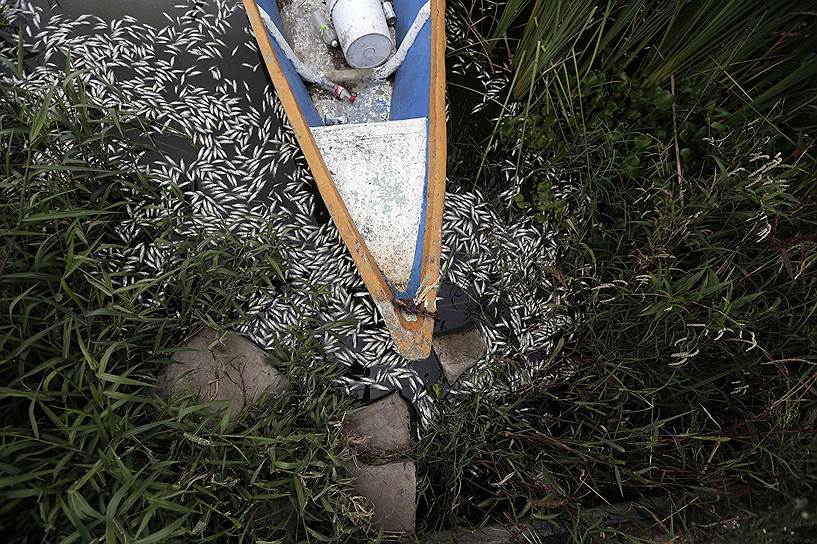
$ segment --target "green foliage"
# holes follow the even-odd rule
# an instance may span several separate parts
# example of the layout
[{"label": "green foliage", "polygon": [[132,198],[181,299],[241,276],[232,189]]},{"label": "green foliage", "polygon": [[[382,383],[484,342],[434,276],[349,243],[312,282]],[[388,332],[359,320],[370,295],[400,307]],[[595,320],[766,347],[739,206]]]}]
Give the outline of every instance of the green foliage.
[{"label": "green foliage", "polygon": [[[584,175],[613,175],[625,181],[643,177],[666,177],[680,166],[687,177],[694,178],[705,168],[717,166],[711,152],[725,138],[746,124],[745,118],[724,108],[720,94],[691,80],[682,81],[674,93],[658,84],[647,87],[622,72],[614,75],[594,71],[589,74],[580,88],[581,99],[575,103],[563,102],[560,111],[554,113],[546,103],[530,107],[524,115],[503,118],[499,128],[499,138],[504,147],[513,147],[520,142],[523,152],[546,156],[559,171]],[[552,180],[534,177],[523,185],[515,201],[521,209],[533,208],[539,221],[564,218],[565,202],[553,196]],[[810,137],[807,132],[773,124],[770,117],[763,135],[755,140],[761,147],[756,150],[773,156],[779,153],[787,157],[809,146]],[[678,140],[678,162],[676,166],[674,144]],[[779,112],[769,112],[779,117]]]},{"label": "green foliage", "polygon": [[[8,542],[73,542],[312,541],[348,540],[367,517],[365,509],[351,498],[342,467],[350,458],[339,424],[351,400],[331,386],[337,370],[323,363],[318,344],[308,331],[297,332],[298,342],[276,347],[269,360],[290,376],[290,386],[275,402],[251,408],[228,433],[223,416],[191,398],[168,404],[154,394],[156,377],[184,336],[205,324],[227,331],[241,320],[242,302],[255,292],[273,294],[282,274],[277,242],[270,233],[239,239],[225,232],[180,239],[172,236],[174,222],[184,221],[182,197],[146,178],[135,161],[146,151],[156,151],[139,119],[124,110],[100,106],[86,95],[82,74],[68,70],[42,92],[7,80],[0,85],[0,137],[4,151],[0,182],[0,436],[0,531]],[[135,221],[167,258],[154,268],[125,266],[114,255],[136,250],[124,236]],[[23,74],[22,60],[14,66]]]},{"label": "green foliage", "polygon": [[[700,160],[695,174],[679,185],[672,163],[659,159],[667,150],[644,150],[642,175],[621,170],[621,161],[637,144],[594,143],[607,132],[587,133],[594,146],[586,164],[581,153],[571,155],[580,189],[568,204],[586,226],[565,239],[558,265],[565,300],[582,304],[583,318],[561,338],[545,372],[523,383],[510,381],[524,360],[491,366],[492,386],[443,402],[417,452],[428,475],[421,489],[430,511],[429,524],[478,523],[487,518],[508,521],[538,518],[559,526],[578,542],[612,537],[650,542],[680,537],[694,541],[716,531],[757,534],[766,527],[759,517],[761,503],[815,496],[817,449],[817,402],[812,391],[817,378],[817,237],[817,211],[812,162],[788,164],[763,153],[773,134],[763,122],[732,125]],[[646,501],[640,516],[599,517],[599,509],[609,504]],[[785,542],[808,542],[807,519],[794,536]]]},{"label": "green foliage", "polygon": [[[443,401],[417,453],[428,475],[421,487],[431,526],[499,520],[541,519],[560,526],[575,542],[738,539],[763,541],[762,529],[775,530],[767,541],[808,542],[814,501],[817,403],[813,390],[817,374],[817,187],[814,183],[814,45],[814,15],[802,3],[722,2],[509,2],[492,37],[516,36],[508,9],[525,24],[515,54],[511,102],[487,148],[504,150],[518,167],[519,194],[513,199],[517,213],[529,214],[556,230],[562,245],[551,282],[563,303],[582,309],[582,317],[560,337],[547,369],[520,385],[517,369],[525,360],[491,366],[492,386]],[[634,502],[640,515],[607,515],[608,505]],[[790,514],[772,522],[763,509],[769,503]],[[545,159],[546,167],[529,167],[535,157]]]},{"label": "green foliage", "polygon": [[647,0],[570,0],[523,2],[507,2],[492,36],[494,41],[513,27],[512,20],[524,25],[514,55],[515,74],[512,91],[517,100],[524,98],[533,86],[538,91],[553,85],[553,76],[565,70],[580,83],[593,69],[608,72],[625,71],[648,87],[667,83],[671,75],[681,78],[702,75],[720,82],[735,82],[740,91],[735,93],[734,104],[751,104],[748,108],[763,109],[784,98],[792,116],[814,101],[817,78],[817,22],[810,1],[788,0],[771,4],[763,0],[704,0],[695,2]]}]

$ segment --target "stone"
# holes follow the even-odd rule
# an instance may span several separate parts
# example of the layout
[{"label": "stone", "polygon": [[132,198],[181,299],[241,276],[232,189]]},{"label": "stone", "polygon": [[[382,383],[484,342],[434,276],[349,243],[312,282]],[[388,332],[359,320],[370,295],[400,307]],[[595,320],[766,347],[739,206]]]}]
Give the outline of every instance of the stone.
[{"label": "stone", "polygon": [[258,401],[266,396],[280,393],[287,385],[286,377],[266,363],[264,351],[244,337],[234,334],[228,334],[218,343],[218,335],[214,330],[207,328],[195,334],[180,346],[186,349],[174,353],[173,362],[163,371],[159,379],[159,393],[163,396],[178,396],[192,393],[202,400],[225,402],[229,405],[229,421],[233,423],[239,414],[248,405]]},{"label": "stone", "polygon": [[345,425],[345,431],[351,442],[372,455],[383,455],[407,449],[411,443],[410,408],[407,402],[400,396],[399,392],[394,392],[350,413],[349,418]]},{"label": "stone", "polygon": [[427,538],[426,544],[507,544],[514,542],[511,532],[502,527],[487,527],[474,531],[461,530],[457,531],[446,531],[434,534]]},{"label": "stone", "polygon": [[426,544],[510,544],[528,542],[542,542],[544,538],[550,537],[558,533],[554,527],[541,522],[536,522],[532,524],[524,524],[507,527],[496,526],[492,527],[486,527],[476,530],[460,529],[452,531],[444,531],[430,535],[426,540]]},{"label": "stone", "polygon": [[416,512],[416,476],[414,462],[395,462],[381,465],[359,464],[351,468],[355,494],[366,498],[372,505],[374,512],[373,522],[382,526],[384,533],[409,533],[414,532]]},{"label": "stone", "polygon": [[478,328],[474,327],[466,331],[434,337],[433,347],[440,361],[441,366],[449,384],[453,384],[466,371],[475,365],[487,350],[487,345]]}]

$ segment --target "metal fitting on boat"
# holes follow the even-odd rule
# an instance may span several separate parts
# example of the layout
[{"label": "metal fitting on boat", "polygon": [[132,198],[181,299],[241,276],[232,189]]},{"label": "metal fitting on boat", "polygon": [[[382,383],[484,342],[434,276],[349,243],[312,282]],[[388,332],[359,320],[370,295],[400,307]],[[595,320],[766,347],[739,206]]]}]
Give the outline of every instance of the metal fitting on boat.
[{"label": "metal fitting on boat", "polygon": [[397,18],[394,9],[392,1],[388,0],[383,0],[382,5],[384,15],[389,26],[395,26]]},{"label": "metal fitting on boat", "polygon": [[334,48],[339,46],[338,38],[336,33],[330,22],[325,10],[321,9],[313,10],[311,17],[314,25],[320,34],[323,41],[326,45]]},{"label": "metal fitting on boat", "polygon": [[380,0],[327,0],[331,22],[336,30],[343,53],[348,64],[355,68],[374,68],[386,61],[390,54],[392,47],[391,36],[383,9]]}]

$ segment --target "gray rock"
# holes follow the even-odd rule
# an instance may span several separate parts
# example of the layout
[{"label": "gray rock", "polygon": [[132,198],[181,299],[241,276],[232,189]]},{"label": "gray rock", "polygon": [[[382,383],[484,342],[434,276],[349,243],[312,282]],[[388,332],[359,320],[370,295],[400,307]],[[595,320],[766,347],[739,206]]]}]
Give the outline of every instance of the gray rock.
[{"label": "gray rock", "polygon": [[361,464],[351,468],[356,494],[364,497],[370,501],[374,510],[374,516],[373,521],[377,524],[381,524],[385,533],[410,533],[414,531],[416,511],[416,477],[414,464],[410,462],[396,462],[382,465],[369,465]]},{"label": "gray rock", "polygon": [[454,531],[446,531],[434,534],[428,537],[426,541],[427,544],[505,544],[513,542],[513,536],[509,530],[501,527],[487,527],[473,532],[464,530]]},{"label": "gray rock", "polygon": [[449,384],[453,384],[464,372],[474,366],[487,350],[487,345],[478,328],[475,327],[464,332],[439,336],[433,339],[433,347],[440,361],[444,373]]},{"label": "gray rock", "polygon": [[345,430],[352,443],[358,445],[370,454],[379,455],[392,453],[408,448],[411,442],[410,415],[410,407],[397,391],[389,395],[350,413],[349,418],[345,426]]},{"label": "gray rock", "polygon": [[475,531],[463,529],[452,531],[444,531],[430,535],[426,540],[426,544],[507,544],[541,542],[543,538],[557,534],[554,528],[544,523],[536,523],[534,524],[525,524],[507,527],[486,527]]},{"label": "gray rock", "polygon": [[191,337],[180,346],[186,351],[178,351],[173,356],[174,362],[163,371],[159,379],[159,393],[164,396],[175,396],[193,393],[203,400],[222,401],[229,405],[230,421],[234,422],[239,413],[249,404],[257,401],[266,395],[280,393],[287,385],[286,377],[266,363],[264,351],[248,340],[238,335],[228,334],[219,344],[217,333],[211,329],[204,329]]}]

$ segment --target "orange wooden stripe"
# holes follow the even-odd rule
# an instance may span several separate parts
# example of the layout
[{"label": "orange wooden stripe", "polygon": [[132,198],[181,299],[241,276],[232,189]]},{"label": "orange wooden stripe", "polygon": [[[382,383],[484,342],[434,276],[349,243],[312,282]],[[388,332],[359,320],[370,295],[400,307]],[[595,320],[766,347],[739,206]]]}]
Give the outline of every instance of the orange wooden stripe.
[{"label": "orange wooden stripe", "polygon": [[[442,227],[446,181],[447,139],[445,105],[446,79],[445,60],[446,39],[445,34],[445,0],[432,0],[432,26],[431,81],[429,129],[429,149],[428,198],[426,216],[426,230],[424,240],[422,278],[428,278],[427,283],[436,284],[439,280]],[[433,296],[429,296],[425,306],[431,311],[436,311],[436,288]]]},{"label": "orange wooden stripe", "polygon": [[[429,112],[429,150],[427,202],[421,275],[421,286],[433,285],[422,302],[425,308],[432,313],[436,311],[437,284],[440,278],[440,264],[442,229],[446,181],[447,147],[447,139],[445,105],[446,80],[445,59],[446,38],[445,31],[445,0],[431,0],[432,43],[431,52],[431,80]],[[430,352],[434,323],[434,319],[424,318],[420,324],[422,341],[428,343],[428,352],[424,348],[425,358]]]}]

